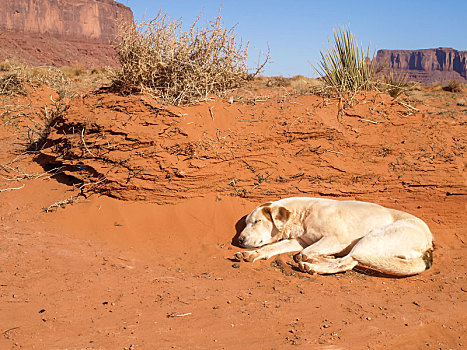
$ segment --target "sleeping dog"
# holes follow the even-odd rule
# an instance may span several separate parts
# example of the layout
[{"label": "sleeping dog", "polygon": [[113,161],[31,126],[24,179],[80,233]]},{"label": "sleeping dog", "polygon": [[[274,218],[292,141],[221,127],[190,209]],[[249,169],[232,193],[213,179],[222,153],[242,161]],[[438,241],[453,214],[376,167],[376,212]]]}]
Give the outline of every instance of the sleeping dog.
[{"label": "sleeping dog", "polygon": [[260,259],[266,259],[282,253],[299,252],[293,257],[301,271],[310,273],[329,274],[347,271],[359,266],[392,275],[405,276],[417,274],[431,267],[432,263],[433,238],[429,228],[422,220],[410,214],[371,203],[356,201],[338,201],[329,199],[302,197],[294,197],[266,203],[254,209],[246,218],[246,226],[238,238],[239,245],[245,248],[259,248],[235,253],[235,259],[253,262]]}]

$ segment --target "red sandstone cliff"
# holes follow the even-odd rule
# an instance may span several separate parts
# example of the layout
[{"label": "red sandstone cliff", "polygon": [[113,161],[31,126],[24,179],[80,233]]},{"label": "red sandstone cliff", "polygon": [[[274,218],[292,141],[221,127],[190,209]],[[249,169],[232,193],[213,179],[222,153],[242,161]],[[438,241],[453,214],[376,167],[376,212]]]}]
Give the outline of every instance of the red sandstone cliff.
[{"label": "red sandstone cliff", "polygon": [[458,80],[465,83],[467,82],[467,51],[459,51],[449,48],[439,48],[435,49],[409,50],[378,50],[376,58],[377,62],[384,65],[388,69],[394,70],[396,72],[407,73],[410,80],[417,81],[426,84],[436,81],[445,82],[451,80]]},{"label": "red sandstone cliff", "polygon": [[0,60],[14,58],[35,65],[52,65],[57,66],[78,63],[87,66],[113,66],[118,65],[118,59],[111,43],[118,33],[117,20],[133,21],[132,11],[127,7],[112,0],[0,0]]}]

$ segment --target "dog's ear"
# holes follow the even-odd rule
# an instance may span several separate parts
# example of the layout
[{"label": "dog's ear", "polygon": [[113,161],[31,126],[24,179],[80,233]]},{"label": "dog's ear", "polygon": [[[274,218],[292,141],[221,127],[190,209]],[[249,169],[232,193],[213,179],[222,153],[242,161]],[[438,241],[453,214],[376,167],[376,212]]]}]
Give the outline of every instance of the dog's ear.
[{"label": "dog's ear", "polygon": [[280,232],[284,229],[285,225],[289,219],[291,214],[291,212],[285,208],[281,206],[277,207],[271,206],[267,206],[262,209],[263,213],[267,219],[273,222],[273,223]]}]

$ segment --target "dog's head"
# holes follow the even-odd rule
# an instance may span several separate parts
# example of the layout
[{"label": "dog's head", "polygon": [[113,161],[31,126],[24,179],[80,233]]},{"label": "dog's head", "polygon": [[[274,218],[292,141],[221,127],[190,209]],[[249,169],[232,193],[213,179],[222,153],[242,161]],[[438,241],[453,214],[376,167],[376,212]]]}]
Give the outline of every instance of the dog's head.
[{"label": "dog's head", "polygon": [[246,218],[246,226],[239,236],[238,241],[239,245],[245,248],[253,248],[262,246],[266,244],[275,242],[281,239],[283,230],[292,213],[284,207],[269,202],[254,209]]}]

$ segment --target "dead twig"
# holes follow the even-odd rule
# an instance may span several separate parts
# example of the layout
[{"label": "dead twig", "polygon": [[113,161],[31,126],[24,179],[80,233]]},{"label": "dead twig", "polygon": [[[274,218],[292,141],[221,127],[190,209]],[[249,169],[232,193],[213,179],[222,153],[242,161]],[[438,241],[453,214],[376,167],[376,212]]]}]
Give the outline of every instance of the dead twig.
[{"label": "dead twig", "polygon": [[337,154],[343,155],[343,153],[341,152],[328,149],[325,149],[325,151]]},{"label": "dead twig", "polygon": [[85,131],[84,127],[81,132],[81,139],[85,148],[89,154],[93,157],[95,157],[95,155],[91,152],[87,146],[85,141],[84,138],[84,129]]},{"label": "dead twig", "polygon": [[72,204],[76,203],[79,199],[78,196],[72,196],[62,201],[58,201],[45,208],[43,208],[44,211],[48,213],[48,212],[52,212],[56,209],[60,207],[64,208],[67,204]]},{"label": "dead twig", "polygon": [[174,312],[173,312],[169,314],[168,313],[167,318],[183,317],[188,316],[193,314],[191,313],[178,314]]},{"label": "dead twig", "polygon": [[13,190],[17,190],[21,189],[25,187],[25,185],[24,183],[21,187],[13,188],[9,188],[0,190],[0,194],[2,192],[12,191]]},{"label": "dead twig", "polygon": [[401,105],[405,107],[414,111],[418,111],[420,110],[416,108],[407,103],[404,102],[398,99],[395,99],[397,103],[398,102]]},{"label": "dead twig", "polygon": [[209,108],[210,115],[212,120],[214,121],[214,118],[212,110],[214,109],[214,106],[210,107]]},{"label": "dead twig", "polygon": [[378,124],[378,122],[371,120],[366,119],[361,116],[357,114],[355,114],[345,113],[346,116],[359,118],[360,121],[368,122],[374,124]]},{"label": "dead twig", "polygon": [[366,119],[360,118],[360,121],[363,122],[368,122],[374,124],[378,124],[378,122]]}]

